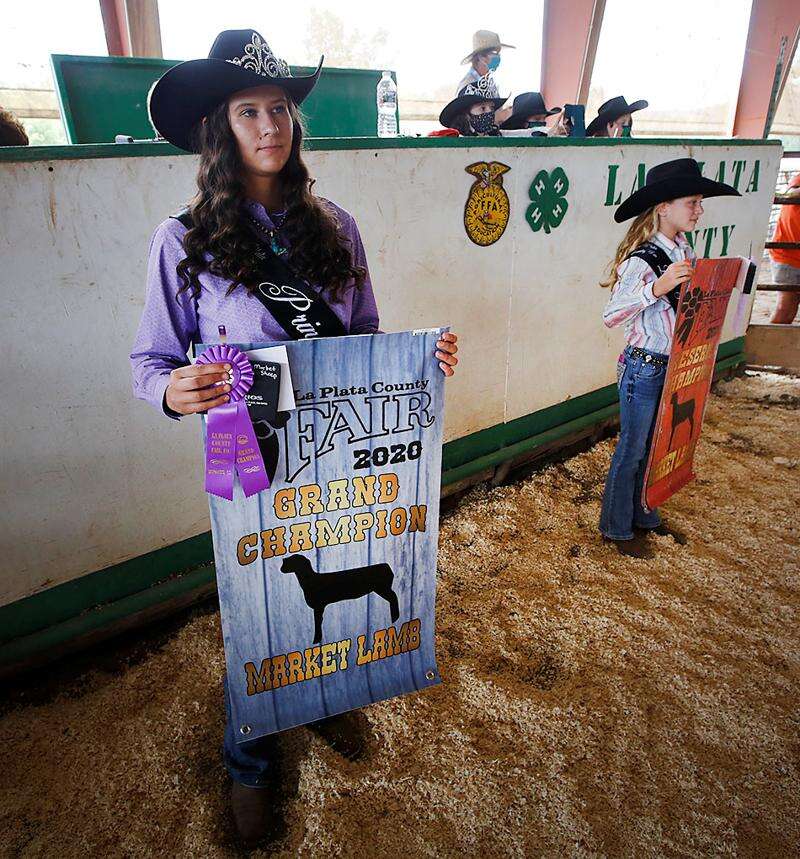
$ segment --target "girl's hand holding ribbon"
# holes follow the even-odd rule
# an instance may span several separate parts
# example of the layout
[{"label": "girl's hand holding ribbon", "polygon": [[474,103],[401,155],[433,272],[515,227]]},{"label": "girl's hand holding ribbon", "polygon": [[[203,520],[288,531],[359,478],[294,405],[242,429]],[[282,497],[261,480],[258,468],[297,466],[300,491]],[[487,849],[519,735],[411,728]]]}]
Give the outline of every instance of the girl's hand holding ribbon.
[{"label": "girl's hand holding ribbon", "polygon": [[182,415],[206,412],[210,409],[230,401],[231,365],[227,363],[210,363],[208,364],[194,364],[174,369],[170,375],[170,381],[165,394],[166,405],[173,411]]}]

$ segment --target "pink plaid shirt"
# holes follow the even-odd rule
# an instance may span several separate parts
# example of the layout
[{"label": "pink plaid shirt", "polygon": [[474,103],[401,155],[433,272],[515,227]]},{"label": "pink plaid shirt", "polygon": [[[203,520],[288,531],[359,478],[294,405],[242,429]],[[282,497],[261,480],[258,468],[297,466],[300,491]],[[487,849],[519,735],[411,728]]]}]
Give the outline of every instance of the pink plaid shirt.
[{"label": "pink plaid shirt", "polygon": [[[624,324],[625,339],[629,345],[662,354],[670,354],[675,320],[675,312],[666,296],[656,297],[653,293],[653,285],[657,279],[656,275],[646,262],[638,258],[632,258],[622,262],[617,269],[618,279],[612,288],[611,295],[603,313],[604,324],[610,328]],[[651,240],[664,249],[672,261],[694,260],[696,256],[683,233],[677,233],[674,242],[659,232]]]}]

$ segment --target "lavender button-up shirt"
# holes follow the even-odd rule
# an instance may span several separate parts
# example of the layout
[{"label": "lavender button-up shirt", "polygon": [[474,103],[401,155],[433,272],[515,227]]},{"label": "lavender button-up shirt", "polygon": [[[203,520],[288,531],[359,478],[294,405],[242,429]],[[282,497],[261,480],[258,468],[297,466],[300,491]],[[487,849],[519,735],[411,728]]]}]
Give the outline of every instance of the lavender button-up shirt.
[{"label": "lavender button-up shirt", "polygon": [[[230,281],[207,272],[200,273],[201,293],[194,299],[185,291],[177,295],[181,284],[175,267],[186,256],[181,242],[186,229],[177,219],[169,218],[156,228],[150,244],[145,305],[131,356],[134,395],[163,411],[165,393],[172,369],[189,364],[187,354],[192,343],[210,343],[219,341],[219,325],[224,325],[229,342],[241,343],[288,340],[286,333],[260,301],[240,286],[227,296]],[[349,289],[339,301],[326,300],[342,321],[349,334],[365,334],[379,332],[379,319],[368,270],[362,289]],[[349,213],[332,203],[325,201],[334,211],[344,237],[350,241],[354,264],[367,269],[366,256],[356,223]],[[275,225],[262,205],[250,200],[246,203],[247,213],[270,229],[275,229]]]}]

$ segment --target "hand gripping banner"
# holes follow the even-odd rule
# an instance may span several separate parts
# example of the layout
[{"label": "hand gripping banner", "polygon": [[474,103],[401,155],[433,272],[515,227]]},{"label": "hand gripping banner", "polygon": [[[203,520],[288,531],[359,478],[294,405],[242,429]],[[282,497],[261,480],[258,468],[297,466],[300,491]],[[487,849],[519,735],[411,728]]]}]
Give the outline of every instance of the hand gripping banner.
[{"label": "hand gripping banner", "polygon": [[744,284],[752,264],[749,260],[741,258],[724,259],[701,259],[697,261],[692,279],[683,285],[676,316],[674,337],[662,395],[656,419],[642,496],[642,505],[649,510],[655,509],[694,478],[693,457],[700,436],[705,408],[712,381],[718,347],[730,297],[734,288]]},{"label": "hand gripping banner", "polygon": [[[279,410],[273,422],[257,421],[258,439],[271,485],[249,498],[236,479],[232,503],[210,494],[210,510],[232,718],[240,742],[439,683],[434,646],[434,612],[444,395],[444,377],[433,352],[442,328],[426,332],[310,339],[284,343],[296,408]],[[240,344],[241,351],[275,344]]]}]

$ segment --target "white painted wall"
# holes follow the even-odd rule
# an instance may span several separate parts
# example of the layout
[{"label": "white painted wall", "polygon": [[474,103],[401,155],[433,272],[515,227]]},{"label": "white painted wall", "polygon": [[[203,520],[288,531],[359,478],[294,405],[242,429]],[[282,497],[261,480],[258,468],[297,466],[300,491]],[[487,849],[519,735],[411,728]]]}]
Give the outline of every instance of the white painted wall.
[{"label": "white painted wall", "polygon": [[[196,159],[176,156],[17,163],[0,162],[0,200],[4,204],[0,237],[0,332],[12,369],[0,425],[2,459],[0,477],[0,605],[208,530],[208,512],[202,484],[199,426],[194,420],[170,421],[132,397],[128,354],[142,307],[147,249],[152,228],[191,196]],[[446,439],[457,438],[612,383],[622,330],[607,331],[599,318],[607,295],[596,283],[626,228],[612,223],[613,208],[604,206],[609,164],[618,164],[623,197],[629,190],[640,160],[649,165],[688,154],[707,162],[706,175],[714,176],[721,161],[745,160],[742,188],[760,158],[759,191],[706,202],[705,225],[736,224],[728,252],[760,258],[781,149],[772,145],[689,146],[669,145],[602,147],[574,146],[317,151],[307,155],[319,191],[354,213],[363,236],[385,330],[451,324],[462,340],[460,372],[448,384]],[[466,239],[462,214],[473,179],[463,168],[480,160],[503,162],[512,168],[503,178],[512,204],[509,226],[497,244],[482,248]],[[569,209],[563,223],[549,234],[532,231],[525,219],[530,182],[538,171],[562,166],[570,179]],[[744,334],[732,328],[730,313],[723,340]],[[721,252],[718,237],[711,255]]]}]

